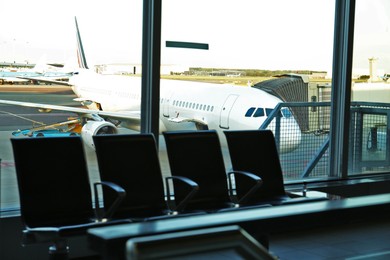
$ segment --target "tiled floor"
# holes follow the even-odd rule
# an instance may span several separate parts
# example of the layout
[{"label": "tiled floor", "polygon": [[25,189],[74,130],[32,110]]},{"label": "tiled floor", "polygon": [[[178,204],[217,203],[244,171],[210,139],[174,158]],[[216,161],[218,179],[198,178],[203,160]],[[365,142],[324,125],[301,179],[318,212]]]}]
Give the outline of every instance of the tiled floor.
[{"label": "tiled floor", "polygon": [[354,260],[367,259],[390,259],[390,219],[386,220],[374,221],[349,224],[346,225],[312,229],[307,231],[299,232],[290,232],[283,234],[271,235],[269,249],[272,254],[282,260],[293,260],[297,259],[301,260],[310,259],[318,260],[329,259],[335,260],[342,259]]}]

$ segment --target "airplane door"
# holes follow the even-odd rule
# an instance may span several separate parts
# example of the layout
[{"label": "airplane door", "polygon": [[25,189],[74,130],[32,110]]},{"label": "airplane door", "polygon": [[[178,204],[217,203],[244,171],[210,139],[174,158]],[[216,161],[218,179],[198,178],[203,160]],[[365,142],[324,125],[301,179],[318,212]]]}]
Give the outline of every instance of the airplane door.
[{"label": "airplane door", "polygon": [[169,108],[170,100],[173,95],[171,95],[173,94],[169,95],[169,99],[165,98],[163,98],[161,102],[162,102],[162,108],[163,116],[165,117],[169,117]]},{"label": "airplane door", "polygon": [[227,97],[224,103],[220,113],[220,128],[229,129],[229,119],[230,113],[236,100],[238,97],[238,95],[236,95],[232,94]]}]

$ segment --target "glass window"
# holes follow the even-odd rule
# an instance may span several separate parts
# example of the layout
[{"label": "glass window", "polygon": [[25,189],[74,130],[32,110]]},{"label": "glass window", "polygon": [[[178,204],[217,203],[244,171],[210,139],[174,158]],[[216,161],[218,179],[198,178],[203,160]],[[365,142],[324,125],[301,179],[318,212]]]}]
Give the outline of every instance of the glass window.
[{"label": "glass window", "polygon": [[251,117],[256,109],[255,107],[251,107],[253,108],[249,108],[245,114],[245,117]]},{"label": "glass window", "polygon": [[[329,105],[323,105],[312,112],[309,107],[313,95],[316,102],[330,102],[335,12],[335,1],[323,0],[272,1],[260,0],[212,0],[170,0],[162,3],[161,66],[171,73],[161,73],[161,79],[181,80],[180,88],[185,92],[180,94],[202,104],[197,116],[218,131],[240,129],[239,121],[243,120],[247,129],[257,129],[261,126],[277,132],[276,126],[283,129],[280,148],[282,165],[286,180],[302,179],[303,173],[315,154],[322,146],[329,133]],[[307,178],[327,177],[328,173],[327,153],[316,169]],[[283,103],[279,108],[284,111],[276,113],[279,117],[270,120],[267,126],[261,125],[279,103]],[[204,104],[211,104],[208,100],[201,100],[201,97],[212,97],[213,108],[211,113],[201,113],[207,109]],[[282,107],[285,102],[300,102],[304,105],[298,107]],[[247,96],[236,94],[249,89],[258,91],[253,95]],[[197,129],[195,124],[185,123],[183,129]],[[260,110],[254,114],[258,107],[267,108],[263,117]],[[223,150],[227,158],[228,151],[224,145]],[[176,124],[175,129],[180,130],[181,124]],[[256,98],[261,92],[264,96]],[[206,82],[208,87],[202,88]],[[241,106],[240,113],[236,109]],[[200,87],[195,91],[195,85]],[[241,87],[240,91],[234,90]]]},{"label": "glass window", "polygon": [[351,134],[350,151],[349,175],[383,172],[390,170],[390,154],[388,150],[389,133],[390,103],[390,85],[388,81],[388,75],[390,71],[390,2],[383,0],[372,1],[366,0],[356,0],[355,24],[352,75],[351,102],[351,119],[350,130]]},{"label": "glass window", "polygon": [[[17,2],[7,1],[0,2],[0,10],[9,10],[0,16],[1,24],[7,24],[0,37],[0,100],[8,100],[49,104],[79,108],[85,108],[89,106],[94,109],[113,110],[131,110],[140,111],[139,101],[141,84],[142,24],[142,1],[113,0],[109,2],[99,1],[59,1],[55,5],[50,1],[46,0],[22,1]],[[79,118],[76,114],[64,111],[53,111],[49,113],[41,113],[37,109],[10,105],[0,105],[0,164],[0,216],[7,210],[19,209],[19,201],[14,161],[10,138],[14,138],[52,134],[65,135],[68,128],[78,132],[79,125],[71,120]],[[47,79],[67,81],[72,76],[82,76],[78,71],[75,17],[76,16],[85,53],[86,61],[89,69],[102,75],[107,80],[103,86],[96,82],[88,86],[96,87],[89,97],[85,96],[85,89],[79,89],[79,97],[97,101],[104,97],[108,103],[97,103],[73,101],[78,97],[69,86],[45,83],[33,80],[22,80],[15,77],[21,72],[30,77],[47,77]],[[87,157],[91,183],[98,180],[97,164],[94,150],[86,144],[85,151]],[[108,79],[114,76],[131,81],[133,93],[124,88],[116,88],[117,81]],[[132,131],[119,125],[119,133],[127,133]],[[36,128],[52,124],[51,128],[41,131]],[[161,102],[168,102],[170,97],[162,97]],[[44,155],[55,151],[39,151]],[[56,123],[69,122],[62,127]]]},{"label": "glass window", "polygon": [[254,117],[261,117],[265,115],[264,113],[264,109],[262,108],[257,108],[253,116]]},{"label": "glass window", "polygon": [[[162,3],[161,79],[180,80],[180,92],[167,93],[162,80],[161,97],[165,119],[180,115],[185,116],[180,110],[185,106],[184,100],[192,100],[196,103],[197,119],[219,127],[215,130],[233,129],[244,113],[248,115],[245,121],[254,120],[257,130],[263,119],[251,117],[259,103],[272,111],[278,102],[287,101],[310,102],[313,95],[319,101],[329,101],[333,42],[334,12],[335,1],[323,0],[272,1],[260,0],[169,0]],[[20,2],[4,1],[0,4],[1,10],[19,10],[16,22],[13,12],[3,12],[0,20],[7,25],[1,30],[0,51],[3,60],[28,66],[39,62],[41,57],[47,54],[47,64],[67,63],[68,58],[75,63],[74,18],[76,14],[89,68],[109,78],[114,74],[119,74],[125,78],[140,82],[142,45],[142,1],[115,0],[108,2],[77,1],[70,0],[61,6],[61,12],[47,0],[23,1],[24,8],[20,9]],[[288,132],[282,132],[283,142],[292,145],[290,150],[281,150],[281,161],[286,180],[300,179],[307,164],[322,145],[329,131],[329,109],[320,106],[315,112],[307,108],[288,107],[293,115],[288,122]],[[35,109],[8,106],[2,106],[0,133],[2,137],[1,150],[0,209],[18,207],[18,198],[12,152],[9,140],[15,130],[31,128],[42,124],[56,123],[78,115],[53,111],[49,114],[38,113]],[[131,93],[132,101],[122,99],[128,95],[112,96],[115,83],[111,82],[100,88],[82,104],[73,100],[76,96],[69,88],[45,85],[28,85],[23,91],[15,92],[14,86],[0,87],[0,99],[5,99],[81,107],[90,106],[110,111],[123,111],[123,106],[132,111],[140,111],[139,100],[141,92]],[[381,126],[371,123],[365,141],[370,150],[381,149]],[[294,92],[281,97],[282,90],[286,90],[282,82],[284,78],[278,76],[294,73],[302,76],[289,78],[294,81]],[[92,178],[97,179],[97,166],[94,151],[86,145],[86,153]],[[327,164],[321,160],[315,170],[306,177],[327,177]],[[257,99],[253,95],[242,103],[241,89],[253,89],[267,96]],[[160,136],[160,155],[164,174],[169,174],[163,139]],[[110,96],[111,104],[95,104],[87,101],[97,99],[98,95]],[[196,129],[196,124],[186,123],[170,124],[177,129]],[[208,88],[193,89],[194,84],[205,83],[216,86]],[[274,118],[266,128],[275,131],[277,124]],[[119,127],[120,133],[139,133],[123,127]],[[230,89],[241,88],[238,92],[221,93],[221,89]],[[182,43],[181,47],[168,47],[168,42]],[[49,89],[45,92],[30,93],[32,89]],[[26,23],[32,28],[45,28],[45,30],[26,30]],[[206,111],[206,104],[212,104],[212,113]],[[225,145],[223,150],[227,164],[228,152]],[[369,57],[383,58],[373,52]],[[89,11],[92,4],[95,12]],[[201,97],[212,97],[212,101]],[[178,106],[171,110],[172,105]]]},{"label": "glass window", "polygon": [[287,108],[283,108],[281,111],[283,116],[286,118],[288,118],[292,117],[292,115],[289,109]]},{"label": "glass window", "polygon": [[266,112],[266,115],[269,116],[273,111],[273,109],[269,108],[265,108]]}]

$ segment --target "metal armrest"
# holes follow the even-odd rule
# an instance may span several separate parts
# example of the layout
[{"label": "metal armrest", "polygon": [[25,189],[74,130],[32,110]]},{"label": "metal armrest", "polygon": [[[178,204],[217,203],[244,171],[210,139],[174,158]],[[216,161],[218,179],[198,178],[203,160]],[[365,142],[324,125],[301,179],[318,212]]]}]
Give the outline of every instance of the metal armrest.
[{"label": "metal armrest", "polygon": [[196,194],[199,189],[199,185],[197,183],[190,179],[186,177],[180,176],[171,176],[165,178],[166,184],[166,189],[167,199],[169,203],[171,200],[171,194],[172,196],[170,189],[169,180],[174,181],[174,180],[178,180],[186,184],[191,187],[191,190],[187,195],[175,208],[176,209],[170,209],[171,211],[175,211],[177,212],[183,209],[186,205],[189,200]]},{"label": "metal armrest", "polygon": [[[252,173],[244,171],[230,171],[232,172],[228,172],[228,181],[230,189],[229,188],[229,193],[231,197],[235,200],[234,203],[238,204],[242,203],[250,197],[257,190],[261,187],[263,183],[262,179],[258,176]],[[248,177],[248,179],[253,180],[254,184],[249,190],[246,194],[239,199],[238,198],[237,196],[233,194],[232,183],[233,180],[232,177],[237,174],[241,174],[240,175]]]},{"label": "metal armrest", "polygon": [[97,216],[98,221],[103,221],[103,220],[111,218],[111,217],[117,209],[125,197],[126,195],[126,191],[120,186],[114,183],[105,181],[101,181],[103,182],[98,182],[94,183],[95,206],[96,210],[100,208],[99,205],[99,198],[97,189],[98,185],[107,187],[111,189],[117,193],[117,197],[113,203],[110,207],[105,213],[103,217],[100,217],[98,213]]}]

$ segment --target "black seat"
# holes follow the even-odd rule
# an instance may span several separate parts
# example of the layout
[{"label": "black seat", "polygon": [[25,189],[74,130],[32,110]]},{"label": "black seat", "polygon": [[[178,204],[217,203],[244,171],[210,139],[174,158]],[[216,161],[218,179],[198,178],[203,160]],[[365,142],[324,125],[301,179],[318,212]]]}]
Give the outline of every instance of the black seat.
[{"label": "black seat", "polygon": [[[171,172],[172,176],[184,176],[189,178],[199,184],[199,191],[192,200],[188,202],[187,209],[192,210],[204,209],[210,212],[216,211],[237,209],[237,207],[241,202],[249,197],[257,189],[261,186],[261,178],[247,172],[237,171],[226,173],[223,157],[217,132],[214,130],[206,130],[202,131],[190,131],[164,132],[163,134],[165,139]],[[229,188],[230,181],[233,180],[233,176],[241,176],[246,179],[252,184],[245,194],[239,197],[235,196]],[[183,191],[175,187],[175,198],[183,196]]]},{"label": "black seat", "polygon": [[[134,220],[147,220],[181,215],[183,207],[188,199],[195,194],[198,188],[197,184],[185,178],[177,177],[169,177],[163,178],[161,170],[155,138],[152,134],[124,134],[122,135],[98,135],[93,137],[98,163],[101,180],[117,183],[127,191],[126,199],[122,203],[113,216],[115,218],[130,218]],[[186,188],[188,192],[181,202],[177,205],[171,200],[171,196],[164,196],[171,193],[169,187],[178,183],[183,184]],[[103,191],[104,203],[111,204],[113,199],[112,193]],[[165,178],[167,191],[164,191],[164,180]]]},{"label": "black seat", "polygon": [[[23,245],[45,242],[52,242],[49,252],[55,259],[62,257],[67,258],[68,251],[67,238],[71,236],[85,234],[88,228],[128,222],[129,221],[103,221],[103,217],[96,216],[93,206],[93,200],[87,167],[81,138],[76,136],[70,137],[48,137],[11,139],[13,150],[19,192],[21,216],[23,224]],[[117,192],[116,205],[125,194],[124,190],[117,186],[107,183],[98,183],[94,185],[106,185],[112,187]],[[113,208],[107,211],[113,212]]]},{"label": "black seat", "polygon": [[[224,131],[226,137],[233,169],[236,170],[249,171],[258,176],[263,180],[263,184],[246,202],[246,204],[253,204],[266,202],[275,205],[290,203],[294,203],[318,200],[324,200],[327,198],[321,197],[312,198],[304,197],[299,197],[296,195],[289,194],[285,191],[284,184],[283,174],[273,133],[269,130],[238,130],[234,131]],[[236,190],[238,194],[246,191],[239,190],[251,184],[244,179],[236,178]]]}]

